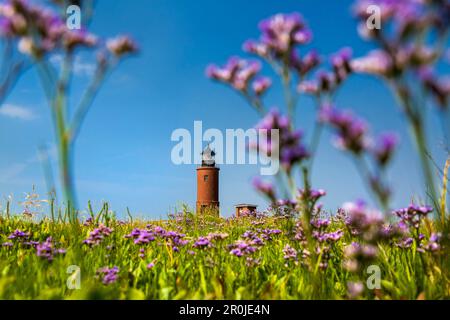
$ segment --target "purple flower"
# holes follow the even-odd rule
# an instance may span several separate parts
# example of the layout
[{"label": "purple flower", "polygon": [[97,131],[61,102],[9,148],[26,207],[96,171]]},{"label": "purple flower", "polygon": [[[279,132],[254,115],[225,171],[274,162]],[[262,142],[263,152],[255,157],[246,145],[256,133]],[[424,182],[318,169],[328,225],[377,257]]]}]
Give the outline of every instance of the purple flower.
[{"label": "purple flower", "polygon": [[440,78],[434,75],[433,71],[429,68],[420,68],[417,73],[419,78],[422,82],[424,86],[430,93],[434,98],[440,108],[445,110],[448,106],[448,102],[450,94],[450,79],[448,76]]},{"label": "purple flower", "polygon": [[261,96],[262,95],[271,87],[272,83],[271,79],[267,77],[260,77],[253,81],[252,86],[253,90],[257,96]]},{"label": "purple flower", "polygon": [[89,33],[82,29],[83,30],[68,30],[64,33],[63,42],[63,46],[69,51],[73,51],[75,48],[80,47],[92,47],[96,45],[98,40],[95,36]]},{"label": "purple flower", "polygon": [[83,244],[88,244],[86,245],[93,246],[98,245],[102,242],[104,238],[109,236],[112,232],[113,231],[112,229],[107,227],[102,224],[100,224],[98,228],[96,228],[91,232],[90,232],[89,236],[85,241],[84,239]]},{"label": "purple flower", "polygon": [[424,245],[423,248],[425,251],[434,252],[438,252],[441,250],[441,246],[440,242],[442,238],[442,234],[440,233],[432,233],[427,244]]},{"label": "purple flower", "polygon": [[347,285],[347,290],[348,294],[351,299],[354,299],[360,296],[364,291],[364,287],[363,283],[359,282],[348,282]]},{"label": "purple flower", "polygon": [[330,220],[328,219],[322,219],[319,218],[311,220],[311,224],[314,228],[319,229],[326,229],[330,224]]},{"label": "purple flower", "polygon": [[[294,165],[309,157],[309,155],[305,147],[301,144],[302,132],[297,130],[297,131],[292,130],[290,120],[287,116],[281,115],[277,109],[273,109],[254,127],[258,130],[267,130],[268,134],[267,141],[259,141],[259,143],[255,149],[259,152],[261,152],[269,157],[279,150],[280,160],[281,164],[289,171]],[[271,134],[273,130],[278,130],[278,141],[273,141]]]},{"label": "purple flower", "polygon": [[301,45],[309,43],[312,38],[312,33],[306,26],[300,14],[296,13],[290,14],[278,14],[262,21],[259,25],[259,27],[262,33],[260,40],[261,43],[265,45],[274,56],[281,56],[291,51],[294,46],[299,44]]},{"label": "purple flower", "polygon": [[240,249],[236,248],[234,250],[233,248],[230,252],[230,254],[234,255],[238,257],[240,257],[244,255],[244,254]]},{"label": "purple flower", "polygon": [[339,84],[345,80],[352,71],[351,64],[350,66],[350,61],[352,57],[352,49],[347,47],[346,47],[331,56],[331,61],[333,68],[336,80],[336,84]]},{"label": "purple flower", "polygon": [[297,88],[299,92],[315,95],[318,95],[320,92],[319,84],[318,81],[312,80],[308,80],[300,82]]},{"label": "purple flower", "polygon": [[433,211],[433,208],[430,206],[421,206],[412,204],[408,206],[408,207],[394,211],[393,214],[400,218],[402,222],[411,227],[418,229],[420,225],[421,220],[426,217],[429,213]]},{"label": "purple flower", "polygon": [[388,163],[392,156],[398,143],[398,136],[393,133],[385,133],[380,136],[377,144],[373,151],[374,156],[380,166],[384,167]]},{"label": "purple flower", "polygon": [[30,235],[29,233],[16,229],[15,231],[8,236],[8,239],[12,240],[13,239],[21,240],[28,239]]},{"label": "purple flower", "polygon": [[301,58],[296,51],[292,51],[290,57],[289,63],[292,68],[298,73],[301,78],[303,78],[315,68],[319,65],[321,61],[319,56],[316,50],[311,50]]},{"label": "purple flower", "polygon": [[283,249],[283,250],[284,257],[282,257],[286,260],[297,260],[297,251],[288,244],[287,243]]},{"label": "purple flower", "polygon": [[257,251],[257,247],[255,247],[255,243],[252,241],[237,240],[234,244],[229,245],[228,248],[230,250],[230,254],[240,257],[245,255],[249,255]]},{"label": "purple flower", "polygon": [[350,64],[353,71],[359,73],[364,73],[382,76],[389,77],[395,72],[393,62],[391,58],[388,54],[383,51],[379,50],[375,50],[370,52],[367,56],[361,58],[353,59]]},{"label": "purple flower", "polygon": [[116,36],[118,37],[112,39],[108,39],[106,43],[107,49],[114,55],[118,57],[124,56],[124,55],[128,54],[135,53],[138,49],[136,44],[130,37],[121,35],[122,36]]},{"label": "purple flower", "polygon": [[66,250],[62,248],[58,249],[54,247],[54,245],[52,241],[52,237],[48,237],[45,242],[36,244],[36,255],[39,257],[47,259],[48,261],[52,261],[54,257],[54,255],[59,254],[65,254]]},{"label": "purple flower", "polygon": [[274,186],[271,183],[262,181],[259,177],[257,177],[253,179],[253,185],[256,190],[260,192],[266,196],[274,202],[276,201],[275,192]]},{"label": "purple flower", "polygon": [[348,111],[341,111],[332,106],[325,106],[321,109],[319,117],[320,121],[327,123],[335,128],[337,134],[336,139],[336,143],[338,147],[352,152],[359,155],[367,146],[368,144],[366,136],[367,130],[367,126],[365,122],[356,118]]},{"label": "purple flower", "polygon": [[102,282],[104,285],[108,285],[116,282],[118,278],[119,268],[116,266],[112,267],[114,268],[104,267],[97,270],[97,275],[102,277]]},{"label": "purple flower", "polygon": [[316,189],[318,190],[311,189],[306,192],[302,189],[299,189],[299,198],[303,200],[309,200],[315,203],[316,202],[322,197],[326,195],[326,191],[322,189]]},{"label": "purple flower", "polygon": [[209,78],[225,83],[229,85],[235,89],[242,92],[249,92],[249,84],[252,79],[257,75],[261,68],[261,64],[257,61],[251,61],[243,59],[236,57],[231,57],[228,61],[225,66],[221,67],[217,67],[216,65],[209,65],[207,68],[206,73]]},{"label": "purple flower", "polygon": [[212,244],[208,238],[206,237],[199,237],[196,242],[195,242],[193,246],[196,248],[208,248],[212,246]]}]

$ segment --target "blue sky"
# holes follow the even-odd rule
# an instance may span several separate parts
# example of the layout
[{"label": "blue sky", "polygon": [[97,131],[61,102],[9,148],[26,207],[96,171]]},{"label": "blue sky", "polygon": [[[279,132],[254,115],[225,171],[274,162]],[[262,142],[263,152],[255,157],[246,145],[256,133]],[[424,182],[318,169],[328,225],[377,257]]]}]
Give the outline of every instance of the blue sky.
[{"label": "blue sky", "polygon": [[[345,46],[353,47],[355,56],[360,56],[372,48],[359,38],[349,8],[351,1],[328,1],[318,2],[313,0],[219,1],[204,0],[188,1],[162,0],[99,1],[97,5],[94,19],[89,31],[105,37],[121,33],[131,34],[140,45],[140,55],[125,61],[106,83],[100,92],[87,118],[76,145],[75,168],[76,182],[80,205],[84,206],[90,198],[98,209],[103,200],[108,200],[120,216],[128,206],[135,215],[153,218],[164,216],[182,203],[195,204],[196,192],[195,165],[175,166],[169,157],[174,144],[170,139],[172,131],[180,127],[193,131],[194,120],[203,120],[203,128],[251,128],[258,120],[256,113],[234,92],[205,78],[204,69],[211,62],[222,64],[232,55],[244,55],[240,47],[246,39],[259,37],[257,25],[260,20],[279,12],[286,13],[297,11],[303,14],[314,33],[314,40],[310,47],[316,48],[325,56]],[[38,145],[52,145],[53,137],[49,111],[35,71],[30,69],[21,79],[3,107],[7,109],[0,113],[0,197],[13,194],[16,204],[34,184],[41,195],[46,192],[42,166],[36,155]],[[394,203],[398,206],[406,205],[412,197],[421,194],[421,180],[417,160],[401,115],[387,89],[377,79],[356,75],[347,82],[338,96],[338,107],[350,108],[370,122],[372,132],[377,133],[386,130],[397,131],[401,138],[401,146],[389,176],[395,190]],[[358,198],[369,199],[351,160],[330,144],[330,135],[326,134],[321,143],[313,177],[314,187],[327,189],[328,195],[324,201],[327,208],[334,209],[344,202]],[[222,165],[220,187],[221,214],[231,216],[235,203],[250,202],[265,206],[263,199],[251,189],[250,182],[260,169],[256,166]],[[91,60],[83,55],[78,62],[77,76],[72,93],[72,99],[78,98],[91,70]],[[306,97],[301,99],[298,111],[298,123],[308,134],[313,118],[312,102]],[[439,145],[441,133],[435,119],[431,117],[430,126],[435,128],[430,139],[438,164],[444,163]],[[267,97],[268,106],[282,106],[283,100],[277,83]]]}]

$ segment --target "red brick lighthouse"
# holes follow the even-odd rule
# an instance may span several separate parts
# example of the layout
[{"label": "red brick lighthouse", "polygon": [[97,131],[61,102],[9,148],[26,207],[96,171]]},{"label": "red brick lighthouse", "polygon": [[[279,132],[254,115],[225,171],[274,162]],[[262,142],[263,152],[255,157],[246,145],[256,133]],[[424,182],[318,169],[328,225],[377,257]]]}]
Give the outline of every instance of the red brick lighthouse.
[{"label": "red brick lighthouse", "polygon": [[215,158],[214,160],[215,153],[208,145],[202,153],[202,164],[197,169],[197,195],[196,210],[198,215],[206,212],[210,212],[219,215],[219,168],[215,164]]}]

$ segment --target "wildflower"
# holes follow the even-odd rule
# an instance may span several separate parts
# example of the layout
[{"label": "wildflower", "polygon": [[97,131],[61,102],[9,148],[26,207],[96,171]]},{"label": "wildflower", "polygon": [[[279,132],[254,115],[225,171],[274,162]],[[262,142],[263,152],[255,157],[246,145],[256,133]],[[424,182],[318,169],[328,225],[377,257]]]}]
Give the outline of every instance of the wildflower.
[{"label": "wildflower", "polygon": [[195,242],[193,246],[196,248],[208,248],[212,246],[212,244],[208,238],[206,237],[199,237],[196,242]]},{"label": "wildflower", "polygon": [[207,237],[208,239],[212,241],[215,240],[223,240],[227,238],[228,238],[229,235],[226,233],[209,233]]},{"label": "wildflower", "polygon": [[446,109],[448,105],[448,101],[450,94],[450,77],[445,77],[439,78],[435,76],[432,70],[428,67],[429,68],[420,68],[417,73],[419,78],[422,82],[424,87],[429,91],[436,101],[438,106],[442,109]]},{"label": "wildflower", "polygon": [[398,142],[398,136],[393,133],[385,133],[380,136],[377,146],[373,149],[373,153],[375,158],[380,166],[383,167],[387,164],[392,157],[393,153]]},{"label": "wildflower", "polygon": [[5,247],[12,247],[13,245],[13,243],[11,242],[6,242],[2,243],[2,246]]},{"label": "wildflower", "polygon": [[[222,68],[212,64],[207,67],[206,73],[209,78],[222,82],[229,85],[238,91],[248,93],[249,91],[249,85],[254,77],[256,76],[261,69],[261,64],[257,61],[252,61],[243,59],[236,57],[231,57],[226,64]],[[270,86],[267,79],[265,80],[259,80],[264,82],[264,86],[261,86],[262,82],[252,87],[259,90],[259,93],[254,90],[256,95],[259,95],[263,93],[262,89],[266,86],[265,90]]]},{"label": "wildflower", "polygon": [[153,262],[148,264],[147,264],[146,268],[149,270],[153,268],[155,265]]},{"label": "wildflower", "polygon": [[272,83],[271,79],[267,77],[259,77],[259,78],[254,81],[253,80],[252,86],[253,90],[257,96],[261,96],[262,95],[271,87]]},{"label": "wildflower", "polygon": [[257,190],[266,196],[274,202],[275,202],[275,191],[273,185],[270,183],[262,181],[259,177],[255,177],[253,181],[253,185],[255,188]]},{"label": "wildflower", "polygon": [[238,240],[233,244],[229,245],[228,247],[230,250],[230,254],[240,257],[244,255],[249,255],[255,252],[256,252],[257,249],[252,241],[248,241]]},{"label": "wildflower", "polygon": [[400,248],[410,248],[414,242],[414,239],[411,237],[406,237],[408,238],[401,239],[399,242],[395,243],[396,246]]},{"label": "wildflower", "polygon": [[45,242],[37,244],[36,247],[36,256],[44,258],[48,260],[48,261],[52,261],[54,257],[54,255],[59,254],[65,254],[66,250],[61,248],[57,249],[55,248],[53,243],[52,241],[52,237],[48,237]]},{"label": "wildflower", "polygon": [[136,43],[131,39],[127,36],[120,35],[122,36],[117,36],[116,38],[110,39],[107,40],[106,45],[107,49],[114,55],[118,57],[121,57],[127,54],[135,53],[138,49]]},{"label": "wildflower", "polygon": [[329,233],[322,234],[325,241],[331,242],[335,242],[342,238],[344,236],[344,232],[341,230],[336,230],[336,231]]},{"label": "wildflower", "polygon": [[104,285],[108,285],[116,282],[118,278],[119,268],[116,266],[112,267],[114,268],[104,267],[97,270],[97,276],[101,276],[102,278],[102,282]]},{"label": "wildflower", "polygon": [[320,64],[320,58],[316,50],[311,50],[301,58],[299,56],[296,51],[292,51],[289,62],[291,67],[293,67],[302,79],[303,78],[316,67]]},{"label": "wildflower", "polygon": [[309,94],[318,95],[320,92],[319,85],[317,81],[313,80],[306,80],[300,82],[297,88],[299,92],[307,93]]},{"label": "wildflower", "polygon": [[9,238],[7,239],[13,240],[11,239],[16,239],[21,240],[28,239],[30,235],[29,233],[22,231],[18,229],[17,229],[7,237]]},{"label": "wildflower", "polygon": [[283,250],[284,257],[282,257],[286,260],[297,260],[297,251],[294,249],[288,244],[287,243],[283,249]]},{"label": "wildflower", "polygon": [[423,248],[424,251],[433,252],[439,252],[441,249],[442,248],[440,242],[442,238],[442,234],[440,233],[432,233],[427,244],[424,245]]},{"label": "wildflower", "polygon": [[112,232],[113,231],[111,228],[107,227],[102,224],[100,224],[98,228],[96,228],[91,232],[90,232],[89,236],[85,241],[84,239],[83,244],[86,244],[90,246],[98,245],[102,242],[104,238],[108,237]]},{"label": "wildflower", "polygon": [[350,63],[351,67],[354,72],[371,74],[380,76],[389,77],[395,72],[393,62],[391,58],[388,54],[383,51],[379,50],[373,50],[364,57],[353,59]]},{"label": "wildflower", "polygon": [[230,252],[230,254],[234,255],[238,257],[240,257],[244,255],[244,254],[240,249],[236,248],[234,250],[233,248]]},{"label": "wildflower", "polygon": [[88,226],[92,225],[94,221],[92,217],[88,217],[83,224],[84,226]]},{"label": "wildflower", "polygon": [[351,299],[354,299],[360,296],[364,291],[364,287],[363,283],[359,282],[348,282],[347,285],[348,294]]},{"label": "wildflower", "polygon": [[92,47],[96,45],[98,40],[97,41],[97,37],[92,34],[89,33],[84,30],[67,30],[64,34],[64,36],[62,40],[63,41],[63,45],[68,51],[72,51],[76,48],[81,46],[82,47]]},{"label": "wildflower", "polygon": [[279,130],[279,141],[272,141],[273,139],[269,135],[266,142],[260,142],[256,149],[260,152],[269,156],[274,154],[275,150],[279,150],[281,163],[288,171],[296,164],[309,157],[309,153],[307,152],[306,147],[301,144],[302,132],[298,130],[292,130],[289,118],[280,114],[277,109],[273,109],[254,127],[258,130],[261,129],[266,130],[270,134],[272,129]]},{"label": "wildflower", "polygon": [[260,258],[256,259],[252,257],[246,257],[246,266],[248,267],[252,267],[256,266],[260,264],[261,260]]},{"label": "wildflower", "polygon": [[[280,57],[290,52],[295,45],[303,45],[309,43],[312,38],[312,33],[306,26],[304,21],[300,14],[296,13],[290,14],[277,14],[263,21],[258,25],[262,33],[260,40],[261,45],[266,46],[270,55],[276,57]],[[251,46],[247,45],[248,50],[252,48]]]},{"label": "wildflower", "polygon": [[402,230],[399,226],[387,224],[383,217],[382,213],[376,210],[368,209],[363,201],[359,201],[354,203],[346,203],[343,207],[347,213],[348,217],[346,222],[354,235],[358,235],[365,241],[371,243],[375,243],[382,240],[387,240],[401,234]]},{"label": "wildflower", "polygon": [[320,121],[327,123],[336,129],[337,134],[336,139],[336,143],[337,147],[350,151],[356,154],[360,154],[367,147],[368,143],[366,135],[367,131],[367,126],[365,122],[356,118],[348,111],[340,111],[332,106],[323,106],[319,114]]},{"label": "wildflower", "polygon": [[402,222],[411,227],[418,229],[420,225],[421,220],[426,217],[429,213],[433,211],[433,208],[430,206],[420,206],[412,204],[405,208],[393,211],[393,214],[400,218]]},{"label": "wildflower", "polygon": [[351,68],[350,62],[352,55],[352,49],[347,47],[342,49],[331,57],[331,61],[334,71],[336,82],[336,84],[339,84],[345,80],[352,71],[352,66]]},{"label": "wildflower", "polygon": [[323,229],[327,228],[330,224],[330,220],[328,219],[320,219],[319,218],[311,220],[311,224],[314,228],[319,229]]},{"label": "wildflower", "polygon": [[302,189],[300,189],[299,192],[299,198],[303,200],[306,199],[308,199],[314,202],[315,203],[316,202],[322,197],[326,195],[326,191],[322,189],[318,189],[318,190],[311,189],[306,192]]}]

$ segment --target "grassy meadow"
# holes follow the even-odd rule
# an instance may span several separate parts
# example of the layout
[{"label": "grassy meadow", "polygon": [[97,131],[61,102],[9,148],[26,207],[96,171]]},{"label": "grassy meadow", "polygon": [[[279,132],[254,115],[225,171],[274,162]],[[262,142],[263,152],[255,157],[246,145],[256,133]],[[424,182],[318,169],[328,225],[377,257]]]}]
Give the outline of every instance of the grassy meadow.
[{"label": "grassy meadow", "polygon": [[[209,216],[198,217],[186,211],[163,221],[133,221],[131,216],[125,221],[118,220],[105,209],[80,223],[67,223],[61,214],[40,220],[8,214],[0,216],[0,299],[342,299],[353,298],[376,299],[441,299],[450,297],[448,253],[417,250],[427,242],[419,244],[414,240],[410,247],[401,247],[402,238],[391,239],[386,243],[377,243],[377,254],[369,264],[378,266],[381,273],[379,288],[358,290],[354,283],[365,283],[369,275],[361,258],[359,272],[349,267],[348,247],[352,242],[361,241],[349,225],[343,212],[329,218],[316,221],[329,221],[325,229],[319,225],[316,231],[339,235],[330,241],[314,236],[308,240],[301,228],[302,221],[294,216],[261,214],[237,219],[226,219]],[[428,219],[422,227],[427,239],[427,228],[434,228]]]}]

